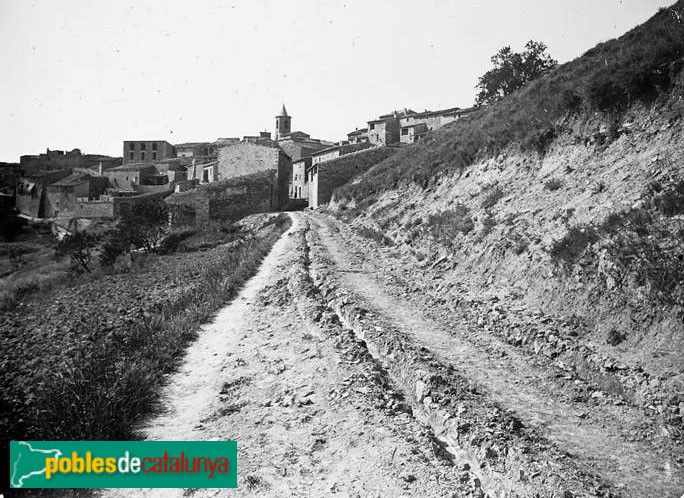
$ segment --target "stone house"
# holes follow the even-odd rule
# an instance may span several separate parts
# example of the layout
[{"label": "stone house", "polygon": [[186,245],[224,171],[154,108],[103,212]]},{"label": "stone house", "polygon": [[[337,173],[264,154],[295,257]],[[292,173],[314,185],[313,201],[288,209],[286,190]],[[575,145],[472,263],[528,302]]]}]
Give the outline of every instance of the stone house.
[{"label": "stone house", "polygon": [[360,143],[369,141],[368,132],[368,128],[360,128],[362,129],[357,129],[347,134],[347,138],[349,143]]},{"label": "stone house", "polygon": [[129,163],[103,172],[104,176],[108,177],[111,187],[115,189],[133,191],[136,186],[146,183],[148,178],[155,176],[157,172],[153,164]]},{"label": "stone house", "polygon": [[474,111],[474,108],[464,109],[456,107],[437,111],[426,111],[418,113],[413,112],[406,114],[399,119],[400,129],[400,142],[410,144],[418,140],[428,133],[460,118]]},{"label": "stone house", "polygon": [[21,176],[17,184],[15,197],[16,207],[20,213],[37,218],[44,218],[52,215],[47,198],[47,186],[70,175],[70,170],[55,170],[53,171],[47,171],[28,173]]},{"label": "stone house", "polygon": [[421,138],[430,131],[437,129],[474,111],[474,108],[464,109],[456,107],[442,110],[417,112],[407,109],[383,115],[377,119],[368,121],[368,131],[358,130],[348,133],[348,139],[350,143],[367,140],[376,145],[388,145],[398,143],[413,143]]},{"label": "stone house", "polygon": [[275,174],[272,184],[270,188],[272,203],[275,209],[279,209],[287,202],[288,192],[288,180],[292,162],[289,156],[273,141],[259,143],[244,142],[219,148],[217,163],[215,167],[216,181],[239,177],[265,171],[269,171]]},{"label": "stone house", "polygon": [[123,141],[123,165],[131,163],[142,163],[149,164],[158,161],[176,157],[176,151],[173,145],[165,141],[159,140],[153,141]]},{"label": "stone house", "polygon": [[312,162],[306,169],[305,173],[308,186],[308,205],[312,208],[317,208],[329,202],[335,189],[347,183],[356,176],[365,172],[375,165],[396,152],[398,146],[382,146],[366,148],[317,163]]},{"label": "stone house", "polygon": [[369,148],[373,146],[370,142],[361,142],[357,143],[339,145],[327,148],[316,152],[311,155],[313,165],[336,158],[350,153]]},{"label": "stone house", "polygon": [[93,175],[81,172],[75,172],[68,176],[46,186],[46,196],[47,200],[45,209],[48,216],[52,218],[72,218],[78,210],[79,203],[81,202],[99,198],[106,190],[108,186],[108,180],[106,177]]},{"label": "stone house", "polygon": [[303,199],[308,200],[309,195],[308,190],[308,183],[306,173],[306,169],[311,166],[312,161],[312,157],[305,157],[292,162],[292,172],[289,190],[289,197],[292,199]]},{"label": "stone house", "polygon": [[196,158],[212,156],[215,152],[215,147],[213,143],[207,142],[193,142],[189,143],[177,144],[175,146],[176,153],[176,157],[181,158]]}]

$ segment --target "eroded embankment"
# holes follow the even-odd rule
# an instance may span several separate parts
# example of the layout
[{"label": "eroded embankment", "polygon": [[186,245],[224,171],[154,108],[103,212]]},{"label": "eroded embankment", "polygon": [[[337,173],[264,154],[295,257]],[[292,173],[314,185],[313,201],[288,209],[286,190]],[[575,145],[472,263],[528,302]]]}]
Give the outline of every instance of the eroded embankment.
[{"label": "eroded embankment", "polygon": [[465,479],[478,484],[467,489],[474,497],[483,492],[493,496],[509,496],[513,493],[520,496],[617,496],[598,478],[578,469],[570,457],[549,444],[532,429],[526,427],[513,415],[488,400],[478,387],[464,377],[453,367],[442,362],[431,352],[421,347],[373,312],[357,297],[341,290],[331,262],[324,255],[315,233],[308,231],[306,235],[306,249],[302,255],[301,266],[291,269],[296,287],[293,294],[303,296],[300,312],[315,320],[321,319],[322,310],[331,311],[364,342],[369,352],[388,377],[387,382],[399,390],[417,421],[429,427],[453,460],[469,474]]}]

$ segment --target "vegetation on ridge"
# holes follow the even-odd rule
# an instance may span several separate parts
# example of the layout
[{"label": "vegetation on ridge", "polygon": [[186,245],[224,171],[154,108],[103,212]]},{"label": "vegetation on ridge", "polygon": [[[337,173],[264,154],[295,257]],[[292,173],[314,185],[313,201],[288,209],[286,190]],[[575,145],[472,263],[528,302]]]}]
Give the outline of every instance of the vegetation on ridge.
[{"label": "vegetation on ridge", "polygon": [[355,198],[360,207],[370,204],[379,193],[396,188],[401,185],[414,184],[427,188],[437,175],[462,170],[480,157],[495,154],[506,146],[516,143],[526,150],[543,153],[557,134],[556,124],[564,115],[586,111],[598,111],[618,116],[631,105],[640,102],[652,102],[662,93],[671,89],[681,69],[684,52],[684,0],[679,0],[676,4],[659,12],[645,23],[635,28],[619,38],[599,44],[577,59],[557,67],[546,75],[529,83],[518,91],[455,122],[425,137],[420,143],[407,147],[379,164],[365,174],[359,182],[338,189],[337,198]]}]

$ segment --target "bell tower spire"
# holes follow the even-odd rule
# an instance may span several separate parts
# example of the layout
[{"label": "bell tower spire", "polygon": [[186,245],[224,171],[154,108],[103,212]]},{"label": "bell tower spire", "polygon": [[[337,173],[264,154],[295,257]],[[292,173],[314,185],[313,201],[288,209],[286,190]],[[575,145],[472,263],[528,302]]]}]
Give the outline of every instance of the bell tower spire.
[{"label": "bell tower spire", "polygon": [[275,139],[277,140],[281,139],[285,135],[291,133],[291,118],[288,114],[283,102],[282,108],[279,114],[275,116],[276,121],[275,128]]}]

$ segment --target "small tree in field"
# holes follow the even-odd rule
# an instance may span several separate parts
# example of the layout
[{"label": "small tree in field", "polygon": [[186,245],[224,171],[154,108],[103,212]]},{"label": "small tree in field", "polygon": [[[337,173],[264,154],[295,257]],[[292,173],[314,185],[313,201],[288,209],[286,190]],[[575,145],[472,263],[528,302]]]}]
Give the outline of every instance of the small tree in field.
[{"label": "small tree in field", "polygon": [[545,74],[557,66],[557,62],[547,52],[547,46],[543,43],[530,40],[525,46],[525,50],[520,53],[513,52],[509,45],[502,48],[490,59],[494,67],[480,77],[476,86],[480,91],[476,99],[476,105],[490,104],[517,90],[529,82]]},{"label": "small tree in field", "polygon": [[70,256],[72,266],[75,270],[90,272],[90,265],[94,253],[100,240],[100,236],[82,231],[77,231],[72,234],[67,235],[57,244],[57,254]]},{"label": "small tree in field", "polygon": [[168,230],[169,220],[169,210],[167,204],[160,200],[145,200],[133,206],[131,211],[122,216],[119,228],[121,237],[129,244],[142,248],[147,253],[156,252],[160,243]]}]

